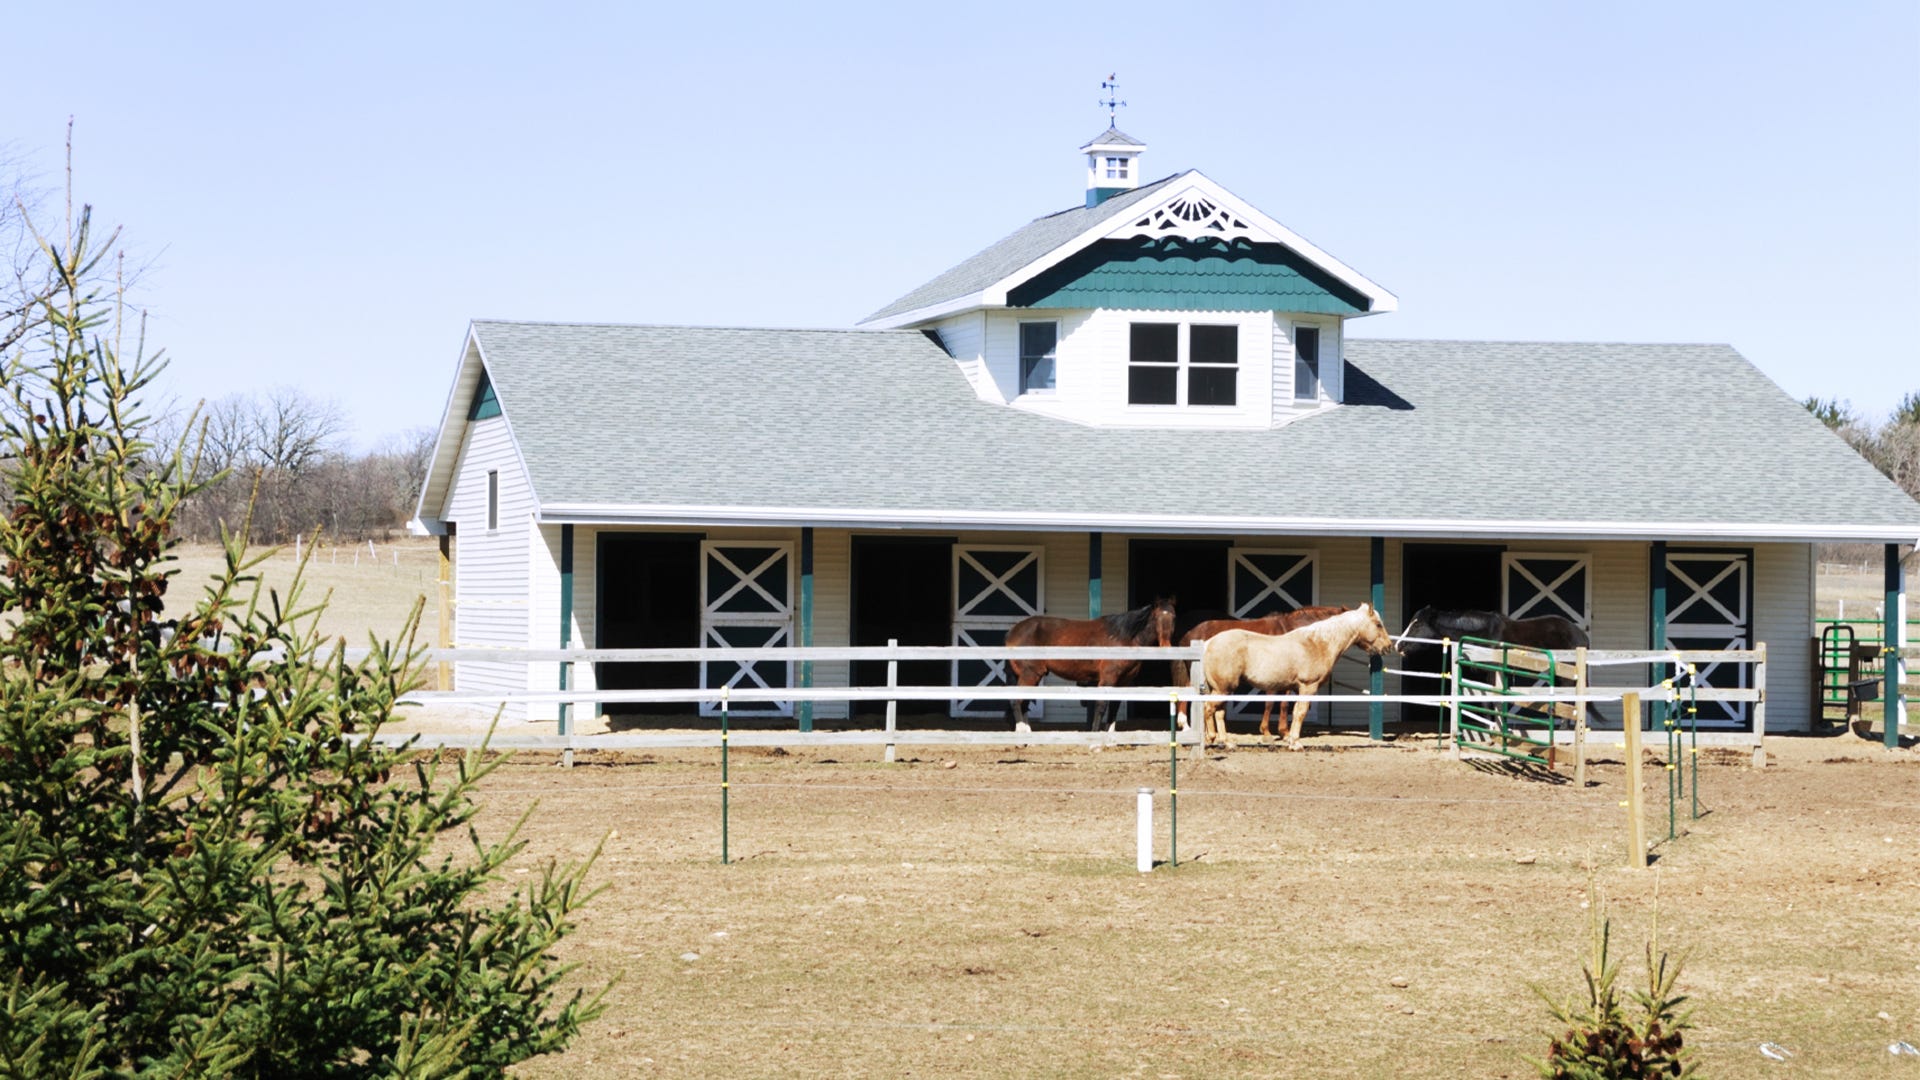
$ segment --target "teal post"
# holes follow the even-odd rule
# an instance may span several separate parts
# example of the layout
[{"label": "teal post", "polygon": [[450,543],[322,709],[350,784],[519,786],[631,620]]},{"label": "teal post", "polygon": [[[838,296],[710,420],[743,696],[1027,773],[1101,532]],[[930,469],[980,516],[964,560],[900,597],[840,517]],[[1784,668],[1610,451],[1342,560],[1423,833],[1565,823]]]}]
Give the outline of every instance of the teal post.
[{"label": "teal post", "polygon": [[1883,701],[1883,742],[1887,749],[1898,749],[1900,745],[1899,731],[1901,716],[1901,679],[1902,659],[1899,651],[1904,630],[1900,609],[1900,601],[1904,591],[1904,577],[1899,544],[1890,543],[1885,546],[1885,604],[1883,614],[1883,672],[1884,676]]},{"label": "teal post", "polygon": [[[1667,648],[1667,551],[1665,542],[1656,540],[1650,546],[1650,649],[1656,651]],[[1656,729],[1664,729],[1667,707],[1664,702],[1653,702],[1649,710],[1650,725]],[[1650,683],[1657,682],[1657,666],[1648,679]]]},{"label": "teal post", "polygon": [[[800,563],[800,645],[804,648],[813,647],[814,599],[814,528],[804,526],[801,530]],[[813,730],[814,703],[810,700],[800,700],[797,704],[799,730],[806,733]],[[804,690],[813,687],[813,665],[811,660],[802,660],[800,664],[799,684]]]},{"label": "teal post", "polygon": [[[1371,586],[1370,603],[1377,614],[1384,606],[1385,592],[1385,544],[1383,536],[1370,539],[1370,578]],[[1384,694],[1384,662],[1382,656],[1374,655],[1369,658],[1369,692],[1377,698]],[[1384,703],[1377,699],[1369,704],[1369,736],[1373,741],[1382,741],[1384,736]]]},{"label": "teal post", "polygon": [[[560,528],[560,649],[568,649],[571,645],[571,628],[574,600],[574,525],[564,523]],[[561,702],[558,713],[558,733],[563,736],[571,734],[572,707],[569,703]],[[563,660],[559,666],[559,689],[564,692],[570,688],[571,662]]]},{"label": "teal post", "polygon": [[1098,532],[1089,533],[1089,576],[1088,583],[1089,605],[1089,618],[1098,618],[1102,615],[1103,599],[1102,592],[1103,560],[1103,534]]}]

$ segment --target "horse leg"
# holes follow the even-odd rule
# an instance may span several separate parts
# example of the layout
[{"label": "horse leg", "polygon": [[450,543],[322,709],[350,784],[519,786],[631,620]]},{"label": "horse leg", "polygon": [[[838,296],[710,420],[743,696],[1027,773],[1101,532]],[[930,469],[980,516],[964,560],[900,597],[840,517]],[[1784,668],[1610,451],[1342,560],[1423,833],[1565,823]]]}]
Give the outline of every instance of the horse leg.
[{"label": "horse leg", "polygon": [[[1022,688],[1037,685],[1045,676],[1045,667],[1040,667],[1037,672],[1015,663],[1010,664],[1015,676],[1015,685]],[[1014,722],[1014,731],[1023,733],[1032,731],[1025,712],[1026,701],[1016,698],[1009,702],[1010,709]]]},{"label": "horse leg", "polygon": [[1310,705],[1309,698],[1318,692],[1320,683],[1307,684],[1303,683],[1295,688],[1295,692],[1301,695],[1301,700],[1294,703],[1290,726],[1285,742],[1287,749],[1298,750],[1300,745],[1300,735],[1304,719]]},{"label": "horse leg", "polygon": [[1270,700],[1263,703],[1263,710],[1259,732],[1261,738],[1263,742],[1271,741],[1272,735],[1269,722],[1276,703]]}]

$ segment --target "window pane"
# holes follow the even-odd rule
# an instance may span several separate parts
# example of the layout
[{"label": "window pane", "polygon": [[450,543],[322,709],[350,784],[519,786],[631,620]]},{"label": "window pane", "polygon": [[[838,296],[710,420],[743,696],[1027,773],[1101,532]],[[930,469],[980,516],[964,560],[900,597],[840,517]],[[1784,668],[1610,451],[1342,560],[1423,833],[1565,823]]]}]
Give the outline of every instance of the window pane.
[{"label": "window pane", "polygon": [[1191,327],[1190,350],[1190,363],[1197,364],[1231,365],[1237,363],[1237,350],[1238,328],[1234,326],[1218,326],[1196,325]]},{"label": "window pane", "polygon": [[1176,364],[1178,359],[1177,344],[1178,324],[1157,324],[1135,323],[1130,326],[1130,362],[1136,363]]},{"label": "window pane", "polygon": [[1194,366],[1189,369],[1189,404],[1196,406],[1232,406],[1236,404],[1237,368],[1221,366]]},{"label": "window pane", "polygon": [[1177,404],[1177,384],[1178,368],[1171,366],[1153,366],[1133,365],[1129,371],[1129,404],[1142,405],[1168,405]]},{"label": "window pane", "polygon": [[1020,392],[1054,389],[1055,384],[1055,352],[1057,340],[1057,324],[1050,322],[1020,323]]},{"label": "window pane", "polygon": [[1296,358],[1295,362],[1294,397],[1299,400],[1311,400],[1319,397],[1319,329],[1314,327],[1296,326],[1294,330]]}]

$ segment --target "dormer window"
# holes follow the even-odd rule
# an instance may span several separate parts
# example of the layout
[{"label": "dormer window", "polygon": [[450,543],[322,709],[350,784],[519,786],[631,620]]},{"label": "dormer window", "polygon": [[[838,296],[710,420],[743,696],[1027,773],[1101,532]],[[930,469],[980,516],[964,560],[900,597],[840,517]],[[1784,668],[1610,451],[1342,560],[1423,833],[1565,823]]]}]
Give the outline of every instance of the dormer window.
[{"label": "dormer window", "polygon": [[1167,323],[1135,323],[1130,326],[1130,348],[1128,360],[1128,404],[1135,405],[1233,406],[1237,405],[1238,327],[1234,325]]},{"label": "dormer window", "polygon": [[1320,329],[1312,326],[1294,325],[1295,364],[1294,369],[1294,399],[1301,402],[1313,402],[1318,400],[1320,392]]},{"label": "dormer window", "polygon": [[1129,159],[1122,157],[1105,157],[1105,178],[1112,180],[1124,180],[1129,178]]},{"label": "dormer window", "polygon": [[1020,393],[1051,393],[1055,388],[1058,322],[1023,322],[1019,324],[1020,340]]}]

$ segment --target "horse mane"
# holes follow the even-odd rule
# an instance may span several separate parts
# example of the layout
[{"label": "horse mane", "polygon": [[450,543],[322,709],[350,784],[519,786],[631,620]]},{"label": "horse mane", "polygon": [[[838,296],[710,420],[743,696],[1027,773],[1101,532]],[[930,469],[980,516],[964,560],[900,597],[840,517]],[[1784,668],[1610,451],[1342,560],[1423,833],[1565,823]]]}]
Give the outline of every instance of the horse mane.
[{"label": "horse mane", "polygon": [[1157,605],[1151,603],[1135,609],[1115,614],[1101,616],[1099,620],[1114,637],[1129,641],[1136,641],[1147,634],[1152,628],[1152,615]]}]

